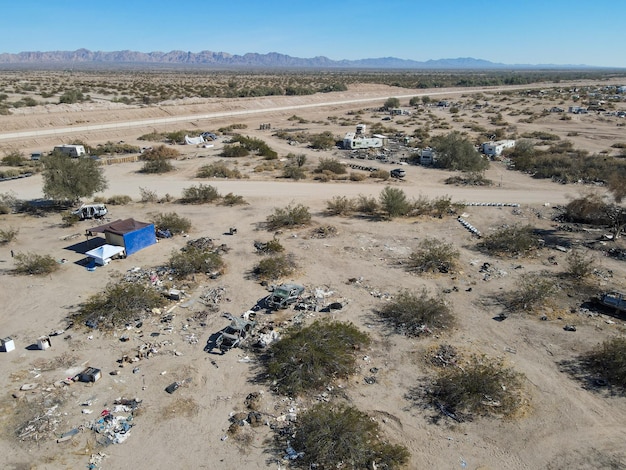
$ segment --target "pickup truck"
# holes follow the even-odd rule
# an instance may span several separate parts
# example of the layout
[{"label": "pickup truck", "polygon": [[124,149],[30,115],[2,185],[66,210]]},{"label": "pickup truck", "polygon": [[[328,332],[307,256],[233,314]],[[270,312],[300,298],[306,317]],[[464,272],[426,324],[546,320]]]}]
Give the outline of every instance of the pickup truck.
[{"label": "pickup truck", "polygon": [[274,289],[272,293],[267,297],[266,302],[268,308],[276,310],[285,308],[301,299],[301,297],[304,291],[304,286],[297,284],[282,284]]},{"label": "pickup truck", "polygon": [[601,304],[605,306],[614,308],[622,312],[626,312],[626,295],[616,292],[607,292],[599,295],[598,299]]}]

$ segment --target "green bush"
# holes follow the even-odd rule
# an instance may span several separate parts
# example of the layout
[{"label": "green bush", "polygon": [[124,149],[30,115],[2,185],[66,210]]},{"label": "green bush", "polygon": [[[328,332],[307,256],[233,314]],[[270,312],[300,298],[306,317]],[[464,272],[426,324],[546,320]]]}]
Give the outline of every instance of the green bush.
[{"label": "green bush", "polygon": [[432,145],[437,153],[437,160],[436,165],[441,168],[471,172],[481,172],[488,168],[489,163],[475,148],[472,142],[465,138],[458,132],[455,131],[445,136],[439,136],[432,139]]},{"label": "green bush", "polygon": [[244,147],[240,145],[233,145],[227,144],[226,146],[225,144],[221,153],[221,156],[228,158],[236,158],[248,156],[250,153],[250,151]]},{"label": "green bush", "polygon": [[293,327],[286,331],[282,338],[271,346],[263,363],[269,379],[276,390],[282,394],[296,396],[306,392],[320,390],[329,385],[336,379],[347,379],[356,372],[356,354],[359,349],[369,344],[370,340],[367,334],[362,332],[354,324],[339,322],[323,322],[319,320],[305,328]]},{"label": "green bush", "polygon": [[441,370],[438,376],[427,389],[426,399],[433,405],[445,412],[448,416],[452,415],[457,421],[470,421],[475,416],[491,416],[508,417],[513,415],[520,409],[524,402],[523,391],[523,384],[524,376],[511,368],[504,365],[501,360],[492,359],[482,356],[472,356],[468,362],[458,367],[449,367]]},{"label": "green bush", "polygon": [[215,201],[221,197],[217,189],[213,186],[200,184],[201,185],[184,188],[183,191],[181,202],[189,204],[201,204]]},{"label": "green bush", "polygon": [[263,254],[274,254],[284,252],[285,249],[278,239],[275,238],[267,242],[254,241],[254,245],[258,253]]},{"label": "green bush", "polygon": [[168,159],[161,157],[151,159],[145,162],[143,166],[140,170],[141,173],[152,174],[161,174],[170,172],[174,170],[174,166],[172,164]]},{"label": "green bush", "polygon": [[220,161],[200,167],[196,173],[196,177],[201,178],[231,178],[238,179],[242,178],[241,172],[237,169],[230,169],[224,162]]},{"label": "green bush", "polygon": [[270,256],[263,259],[253,268],[253,272],[259,279],[266,280],[276,280],[287,277],[296,272],[297,266],[292,255],[283,254]]},{"label": "green bush", "polygon": [[502,256],[515,257],[526,256],[535,251],[541,246],[540,238],[535,234],[531,226],[516,226],[506,226],[487,236],[478,244],[478,248],[490,254]]},{"label": "green bush", "polygon": [[326,131],[319,134],[314,134],[309,137],[309,140],[311,148],[325,150],[331,149],[335,145],[336,139],[330,131]]},{"label": "green bush", "polygon": [[40,275],[49,274],[58,270],[59,269],[59,265],[55,259],[49,255],[40,255],[32,253],[16,253],[14,257],[15,261],[15,265],[14,272],[17,274]]},{"label": "green bush", "polygon": [[72,211],[64,211],[61,216],[62,222],[62,226],[65,227],[71,227],[73,226],[81,220],[79,216],[77,214],[73,214]]},{"label": "green bush", "polygon": [[106,329],[124,326],[128,322],[146,317],[151,314],[152,309],[162,307],[164,299],[155,289],[142,283],[123,281],[109,284],[104,291],[91,296],[71,318],[75,321],[81,323],[88,323],[91,327]]},{"label": "green bush", "polygon": [[273,213],[268,216],[266,220],[266,225],[268,230],[275,230],[283,228],[293,228],[299,226],[306,225],[311,222],[311,215],[309,211],[309,208],[301,204],[293,205],[291,204],[284,208],[275,208]]},{"label": "green bush", "polygon": [[454,325],[454,318],[450,308],[441,297],[429,297],[428,290],[424,288],[418,293],[406,290],[399,292],[394,298],[379,309],[376,313],[397,332],[404,335],[416,337],[438,331],[449,329]]},{"label": "green bush", "polygon": [[16,167],[25,165],[28,161],[25,158],[22,152],[15,150],[7,153],[2,159],[2,164],[8,166],[12,166]]},{"label": "green bush", "polygon": [[303,468],[336,469],[351,469],[355,470],[377,468],[390,470],[400,468],[408,461],[410,454],[406,447],[388,443],[382,440],[380,427],[377,421],[352,406],[336,406],[326,403],[320,403],[299,414],[294,427],[295,435],[290,443],[295,450],[304,454],[294,463]]},{"label": "green bush", "polygon": [[192,245],[187,245],[183,250],[173,253],[169,260],[168,264],[178,279],[183,279],[193,274],[197,274],[201,273],[212,274],[216,272],[221,272],[224,266],[224,263],[219,253],[205,249],[199,248]]},{"label": "green bush", "polygon": [[187,218],[181,216],[175,212],[171,212],[169,213],[160,213],[152,217],[152,221],[157,230],[169,230],[174,235],[189,232],[192,226],[191,221]]},{"label": "green bush", "polygon": [[417,249],[410,254],[407,264],[407,270],[414,271],[421,273],[429,272],[432,273],[449,273],[454,271],[460,257],[460,253],[451,243],[447,243],[438,239],[433,238],[423,240]]},{"label": "green bush", "polygon": [[386,186],[382,191],[380,195],[380,205],[382,209],[387,215],[389,218],[393,218],[408,215],[411,210],[411,205],[402,189]]}]

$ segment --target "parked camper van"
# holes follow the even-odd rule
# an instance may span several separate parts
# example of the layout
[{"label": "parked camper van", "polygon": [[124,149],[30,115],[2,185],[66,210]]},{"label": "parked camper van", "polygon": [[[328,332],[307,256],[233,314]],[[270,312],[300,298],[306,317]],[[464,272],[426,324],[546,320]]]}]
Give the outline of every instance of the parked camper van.
[{"label": "parked camper van", "polygon": [[76,158],[87,155],[83,145],[60,145],[54,147],[54,151],[62,153],[74,158]]},{"label": "parked camper van", "polygon": [[32,152],[31,155],[30,159],[33,161],[40,161],[44,154],[42,153],[44,152],[36,151],[34,152]]},{"label": "parked camper van", "polygon": [[96,218],[101,218],[105,216],[108,212],[106,205],[102,204],[90,204],[88,205],[83,205],[78,209],[72,212],[72,214],[77,215],[82,220]]}]

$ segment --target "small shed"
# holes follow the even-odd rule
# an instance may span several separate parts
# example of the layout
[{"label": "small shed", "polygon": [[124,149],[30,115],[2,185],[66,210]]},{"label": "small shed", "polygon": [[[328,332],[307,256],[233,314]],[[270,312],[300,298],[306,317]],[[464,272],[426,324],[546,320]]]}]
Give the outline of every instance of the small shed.
[{"label": "small shed", "polygon": [[79,381],[84,382],[95,382],[101,378],[101,370],[93,367],[87,367],[86,369],[79,373],[76,377]]},{"label": "small shed", "polygon": [[157,243],[154,224],[150,223],[142,222],[130,218],[125,220],[119,219],[110,223],[96,227],[87,230],[87,235],[90,236],[96,233],[104,233],[107,244],[123,247],[127,256],[131,255],[142,249]]},{"label": "small shed", "polygon": [[0,349],[4,352],[9,352],[14,350],[15,349],[15,345],[14,340],[10,337],[7,337],[0,339]]},{"label": "small shed", "polygon": [[37,348],[41,350],[45,350],[51,347],[51,341],[49,336],[42,336],[37,339]]}]

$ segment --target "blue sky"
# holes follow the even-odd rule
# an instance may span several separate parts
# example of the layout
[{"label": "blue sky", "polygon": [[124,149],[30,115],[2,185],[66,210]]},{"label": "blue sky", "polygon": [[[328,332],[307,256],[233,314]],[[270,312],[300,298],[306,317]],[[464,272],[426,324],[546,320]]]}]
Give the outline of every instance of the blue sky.
[{"label": "blue sky", "polygon": [[10,0],[3,5],[0,20],[0,52],[71,50],[82,48],[102,51],[133,50],[143,52],[181,50],[195,52],[206,50],[236,54],[277,52],[299,57],[325,56],[335,60],[388,57],[418,60],[470,57],[509,64],[579,64],[626,68],[626,0],[386,0],[382,1],[364,0],[242,0],[220,1],[102,0]]}]

